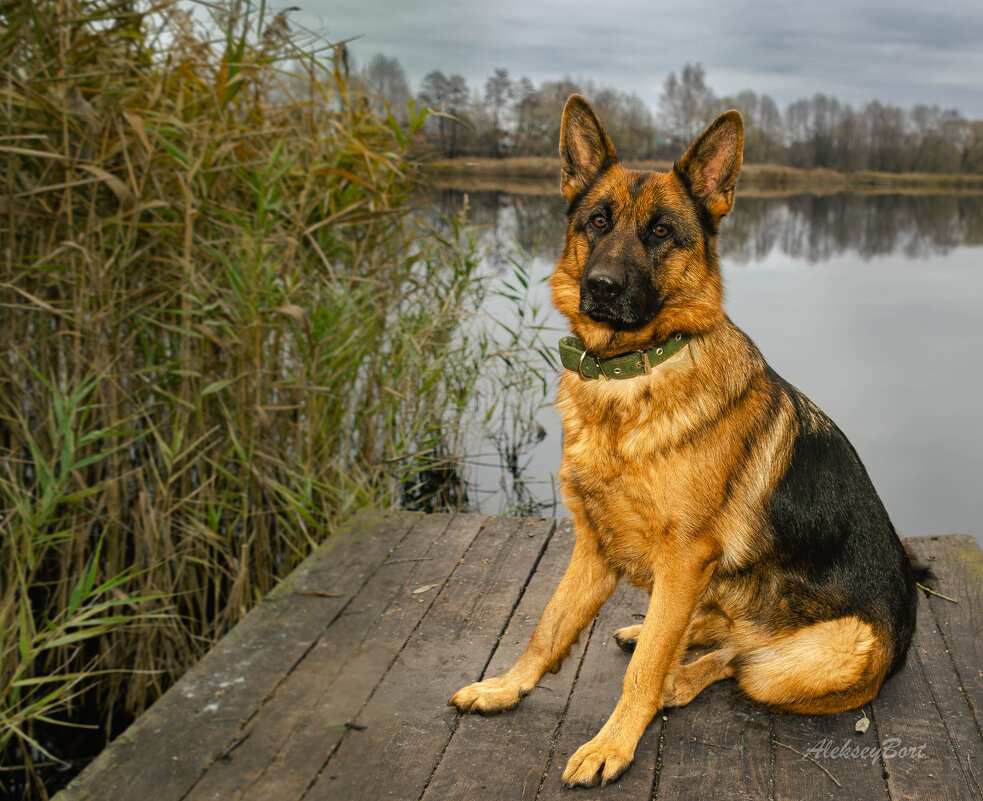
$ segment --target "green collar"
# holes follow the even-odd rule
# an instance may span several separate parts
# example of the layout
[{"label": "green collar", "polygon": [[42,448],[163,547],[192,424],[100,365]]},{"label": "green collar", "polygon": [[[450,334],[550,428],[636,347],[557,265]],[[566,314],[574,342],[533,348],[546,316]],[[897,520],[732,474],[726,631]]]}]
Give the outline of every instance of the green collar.
[{"label": "green collar", "polygon": [[565,368],[579,374],[582,379],[589,380],[602,378],[615,380],[626,379],[650,373],[653,367],[666,360],[685,346],[692,338],[678,333],[649,349],[633,351],[606,359],[599,359],[585,349],[584,345],[578,338],[571,336],[562,338],[559,343],[559,349],[561,362]]}]

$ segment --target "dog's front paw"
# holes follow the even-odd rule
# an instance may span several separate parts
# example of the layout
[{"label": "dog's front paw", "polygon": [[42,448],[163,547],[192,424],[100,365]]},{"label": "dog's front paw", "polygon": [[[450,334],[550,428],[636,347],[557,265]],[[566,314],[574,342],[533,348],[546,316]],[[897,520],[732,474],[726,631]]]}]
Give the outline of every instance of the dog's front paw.
[{"label": "dog's front paw", "polygon": [[579,748],[569,760],[562,777],[563,784],[568,787],[592,787],[600,781],[602,786],[617,780],[632,763],[635,750],[627,751],[619,748],[608,740],[603,740],[598,736]]},{"label": "dog's front paw", "polygon": [[531,689],[526,689],[499,676],[475,683],[463,688],[453,695],[447,704],[457,707],[461,713],[476,713],[486,715],[494,714],[514,709]]}]

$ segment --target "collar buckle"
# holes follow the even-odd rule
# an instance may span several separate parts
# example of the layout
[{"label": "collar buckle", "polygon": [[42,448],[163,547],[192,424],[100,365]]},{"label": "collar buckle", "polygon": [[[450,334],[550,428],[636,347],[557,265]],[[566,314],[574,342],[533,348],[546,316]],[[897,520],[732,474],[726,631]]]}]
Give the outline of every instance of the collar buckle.
[{"label": "collar buckle", "polygon": [[611,380],[605,373],[600,361],[597,356],[592,355],[588,351],[584,350],[580,357],[578,364],[578,373],[581,379],[586,381],[593,380],[590,376],[585,375],[583,371],[584,359],[589,356],[593,359],[598,373],[598,379],[602,378],[606,381]]},{"label": "collar buckle", "polygon": [[599,377],[606,381],[611,380],[609,376],[605,372],[600,359],[596,356],[594,356],[594,360],[598,371]]},{"label": "collar buckle", "polygon": [[588,351],[584,350],[580,357],[578,365],[578,373],[581,379],[585,381],[592,380],[589,376],[585,375],[583,371],[583,366],[584,360],[588,355]]}]

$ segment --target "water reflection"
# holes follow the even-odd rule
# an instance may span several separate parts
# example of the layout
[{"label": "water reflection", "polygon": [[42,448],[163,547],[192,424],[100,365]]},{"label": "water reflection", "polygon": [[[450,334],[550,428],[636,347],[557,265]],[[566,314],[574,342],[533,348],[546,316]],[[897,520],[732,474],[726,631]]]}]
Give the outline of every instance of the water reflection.
[{"label": "water reflection", "polygon": [[958,245],[983,244],[983,196],[895,195],[838,194],[826,196],[800,195],[781,198],[741,197],[721,237],[720,255],[735,264],[761,261],[776,249],[790,257],[816,263],[852,252],[864,259],[894,254],[915,258],[944,253]]},{"label": "water reflection", "polygon": [[[983,245],[983,195],[805,194],[779,197],[739,197],[733,213],[726,221],[719,245],[720,256],[733,263],[746,264],[761,261],[775,251],[815,264],[850,252],[866,259],[895,254],[914,259],[944,253],[959,245]],[[473,192],[445,189],[433,196],[441,208],[459,210],[466,202],[470,220],[482,228],[489,251],[488,262],[492,268],[504,268],[516,243],[527,253],[539,252],[554,258],[565,234],[565,204],[559,192],[551,196],[512,194],[504,192]]]},{"label": "water reflection", "polygon": [[487,267],[494,272],[501,272],[507,269],[518,249],[526,259],[532,254],[539,254],[553,262],[558,254],[566,229],[565,202],[559,192],[548,196],[489,191],[470,192],[456,189],[443,189],[435,192],[428,198],[446,214],[453,214],[465,209],[468,221],[479,229],[487,254],[485,260]]},{"label": "water reflection", "polygon": [[[979,524],[978,484],[983,471],[983,429],[978,420],[977,399],[983,395],[983,375],[976,346],[983,335],[983,196],[975,195],[882,195],[741,197],[719,240],[729,314],[755,341],[774,368],[824,408],[853,441],[901,534],[973,533],[983,541]],[[561,447],[558,421],[548,404],[539,408],[537,399],[516,399],[510,405],[536,417],[515,428],[515,422],[499,421],[475,443],[472,502],[491,513],[517,508],[551,511]],[[468,194],[471,221],[481,226],[488,273],[508,277],[515,258],[529,264],[531,301],[549,307],[547,280],[565,232],[563,198],[490,192]],[[507,319],[512,310],[501,298],[490,297],[484,311],[495,320]],[[440,198],[446,210],[460,209],[464,193],[447,191]],[[559,329],[543,337],[550,347],[565,329],[565,322],[556,315],[546,321]],[[534,430],[538,436],[513,435]]]}]

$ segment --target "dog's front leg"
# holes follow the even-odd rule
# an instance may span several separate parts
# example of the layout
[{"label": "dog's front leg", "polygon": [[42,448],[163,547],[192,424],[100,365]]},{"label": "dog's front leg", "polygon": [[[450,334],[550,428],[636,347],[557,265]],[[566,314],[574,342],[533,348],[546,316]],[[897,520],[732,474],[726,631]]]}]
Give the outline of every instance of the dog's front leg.
[{"label": "dog's front leg", "polygon": [[546,608],[524,653],[514,665],[502,675],[472,684],[460,690],[448,701],[462,712],[493,714],[514,708],[535,686],[548,670],[557,671],[584,627],[591,621],[617,585],[618,576],[603,559],[591,534],[582,532],[577,539],[571,560],[563,577]]},{"label": "dog's front leg", "polygon": [[707,584],[716,560],[707,548],[690,546],[681,558],[679,554],[685,546],[664,549],[666,553],[657,558],[649,607],[623,682],[623,693],[613,713],[595,737],[576,751],[568,762],[561,781],[568,786],[593,786],[599,781],[605,784],[618,778],[632,762],[637,744],[649,722],[663,705],[663,690],[666,679],[680,654],[682,642],[695,607]]}]

